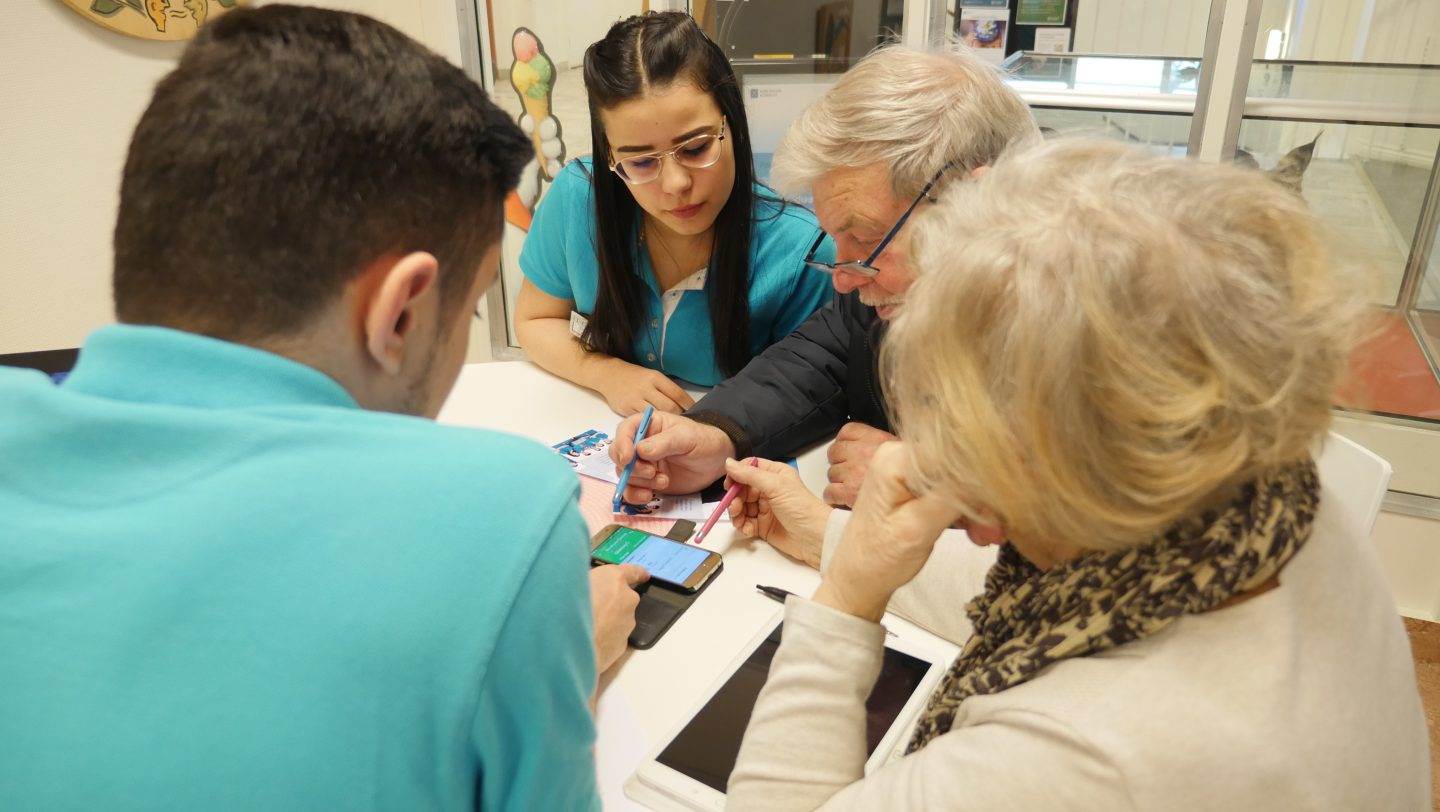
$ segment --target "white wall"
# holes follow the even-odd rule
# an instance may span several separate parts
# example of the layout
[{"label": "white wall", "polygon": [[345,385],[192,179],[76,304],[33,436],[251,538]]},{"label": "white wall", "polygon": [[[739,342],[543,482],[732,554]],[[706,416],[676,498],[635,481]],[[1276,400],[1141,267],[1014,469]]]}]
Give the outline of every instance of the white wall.
[{"label": "white wall", "polygon": [[[355,12],[371,16],[390,24],[458,65],[460,64],[460,50],[457,13],[455,0],[298,0],[303,4]],[[284,0],[291,3],[297,0]]]},{"label": "white wall", "polygon": [[109,286],[111,255],[110,239],[115,215],[117,190],[130,132],[148,100],[153,84],[171,68],[181,49],[180,44],[151,42],[118,35],[87,20],[57,1],[8,3],[6,24],[0,27],[0,70],[13,80],[0,83],[0,353],[78,346],[90,329],[112,320]]},{"label": "white wall", "polygon": [[[1298,59],[1435,64],[1440,61],[1440,3],[1435,0],[1314,0],[1298,3],[1293,0],[1263,0],[1256,55],[1263,55],[1268,30],[1278,29],[1286,33],[1281,57]],[[1211,0],[1081,0],[1075,25],[1075,52],[1087,52],[1197,57],[1202,55]]]},{"label": "white wall", "polygon": [[1076,16],[1073,51],[1087,53],[1132,54],[1200,57],[1203,53],[1210,0],[1080,0]]},{"label": "white wall", "polygon": [[1440,622],[1440,521],[1393,513],[1381,512],[1372,535],[1382,565],[1401,613],[1413,617]]},{"label": "white wall", "polygon": [[640,13],[643,7],[641,0],[590,0],[582,4],[563,0],[491,0],[491,13],[493,18],[497,65],[502,73],[507,71],[513,57],[510,45],[510,36],[516,28],[524,26],[535,32],[544,44],[547,52],[561,69],[581,66],[585,49],[592,43],[603,37],[613,23],[624,17]]},{"label": "white wall", "polygon": [[[110,299],[111,233],[116,213],[117,192],[129,136],[157,80],[172,68],[183,46],[123,37],[82,18],[56,0],[6,1],[6,23],[0,27],[0,71],[10,79],[0,84],[0,354],[79,346],[91,330],[114,319]],[[458,64],[460,51],[455,0],[322,0],[313,4],[357,11],[385,20]],[[478,327],[471,358],[489,357],[484,325]]]}]

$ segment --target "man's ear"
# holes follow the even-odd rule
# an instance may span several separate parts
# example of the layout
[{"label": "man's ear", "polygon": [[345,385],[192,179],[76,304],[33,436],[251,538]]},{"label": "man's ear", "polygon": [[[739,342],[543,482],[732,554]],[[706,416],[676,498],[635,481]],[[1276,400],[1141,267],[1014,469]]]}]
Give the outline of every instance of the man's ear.
[{"label": "man's ear", "polygon": [[427,295],[438,296],[438,260],[429,252],[413,252],[371,270],[376,278],[367,286],[369,293],[360,304],[365,347],[372,360],[387,374],[394,375],[400,371],[405,355],[405,343],[415,329],[417,317]]}]

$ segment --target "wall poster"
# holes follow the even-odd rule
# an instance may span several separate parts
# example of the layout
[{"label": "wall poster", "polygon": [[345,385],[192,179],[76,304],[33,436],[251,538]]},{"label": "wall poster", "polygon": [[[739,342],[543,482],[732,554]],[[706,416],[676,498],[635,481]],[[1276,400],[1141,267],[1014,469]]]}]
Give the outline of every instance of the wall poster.
[{"label": "wall poster", "polygon": [[961,41],[974,50],[976,54],[986,61],[997,65],[1003,63],[1006,53],[1006,47],[1009,9],[1000,9],[962,8],[957,27],[957,33]]},{"label": "wall poster", "polygon": [[247,0],[62,0],[65,4],[86,18],[116,32],[140,38],[165,41],[181,41],[190,39],[206,21],[230,10],[238,5],[244,5]]},{"label": "wall poster", "polygon": [[1015,21],[1017,25],[1066,25],[1066,0],[1018,0]]}]

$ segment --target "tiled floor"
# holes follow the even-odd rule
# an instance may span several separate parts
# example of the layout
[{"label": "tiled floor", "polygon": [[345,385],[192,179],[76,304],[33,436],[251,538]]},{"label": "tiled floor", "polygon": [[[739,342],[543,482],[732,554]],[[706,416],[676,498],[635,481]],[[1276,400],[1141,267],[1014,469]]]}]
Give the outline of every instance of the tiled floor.
[{"label": "tiled floor", "polygon": [[1352,377],[1337,399],[1339,405],[1359,410],[1436,420],[1440,420],[1440,384],[1428,364],[1408,325],[1400,314],[1392,312],[1377,312],[1374,335],[1358,349],[1352,358],[1351,371]]},{"label": "tiled floor", "polygon": [[1390,216],[1389,212],[1358,161],[1346,160],[1316,159],[1305,173],[1303,197],[1320,221],[1331,249],[1338,260],[1370,276],[1374,291],[1373,300],[1378,304],[1393,305],[1398,295],[1414,229],[1413,223],[1408,233],[1402,233]]},{"label": "tiled floor", "polygon": [[1406,618],[1404,623],[1411,642],[1412,650],[1416,662],[1417,676],[1429,731],[1429,741],[1432,781],[1432,803],[1435,809],[1440,810],[1440,624]]}]

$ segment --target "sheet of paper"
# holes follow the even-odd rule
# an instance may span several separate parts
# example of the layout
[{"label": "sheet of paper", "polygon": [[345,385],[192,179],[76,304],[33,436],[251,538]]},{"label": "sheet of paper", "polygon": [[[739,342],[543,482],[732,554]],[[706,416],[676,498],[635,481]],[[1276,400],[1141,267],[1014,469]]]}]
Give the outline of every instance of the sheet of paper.
[{"label": "sheet of paper", "polygon": [[[612,438],[602,430],[590,428],[552,444],[552,449],[562,456],[581,477],[582,489],[580,502],[581,512],[592,534],[608,524],[616,523],[663,535],[675,520],[690,520],[701,526],[718,505],[718,500],[704,503],[700,494],[665,495],[644,506],[622,506],[623,516],[612,513],[614,488],[619,481],[608,453]],[[728,514],[722,514],[719,521],[729,522]]]},{"label": "sheet of paper", "polygon": [[1036,28],[1033,50],[1037,52],[1052,53],[1064,53],[1070,51],[1070,41],[1071,29],[1066,27],[1058,28]]},{"label": "sheet of paper", "polygon": [[601,430],[591,428],[583,431],[571,437],[552,444],[552,448],[565,459],[577,473],[614,484],[619,482],[608,450],[613,438]]},{"label": "sheet of paper", "polygon": [[705,507],[697,493],[686,495],[661,495],[645,505],[622,504],[621,512],[627,516],[658,518],[673,520],[687,519],[699,523],[705,521],[709,514],[705,512]]},{"label": "sheet of paper", "polygon": [[648,516],[617,516],[612,511],[612,503],[614,492],[614,485],[593,478],[580,476],[581,490],[579,502],[580,511],[589,531],[592,536],[602,528],[610,524],[619,524],[662,536],[667,533],[675,520]]}]

